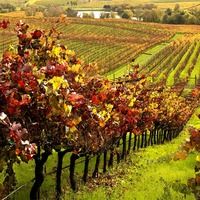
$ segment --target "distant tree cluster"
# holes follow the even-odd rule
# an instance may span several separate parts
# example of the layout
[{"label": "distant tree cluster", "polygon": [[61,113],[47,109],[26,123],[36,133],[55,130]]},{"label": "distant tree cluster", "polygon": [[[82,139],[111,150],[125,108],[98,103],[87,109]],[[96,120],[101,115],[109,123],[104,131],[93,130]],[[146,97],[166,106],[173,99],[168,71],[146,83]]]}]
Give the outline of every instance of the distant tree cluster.
[{"label": "distant tree cluster", "polygon": [[42,12],[45,17],[58,17],[64,13],[64,8],[63,10],[62,6],[39,6],[31,5],[33,6],[28,6],[23,8],[22,10],[26,12],[24,13],[28,16],[35,16],[37,12]]},{"label": "distant tree cluster", "polygon": [[128,4],[123,4],[119,5],[104,5],[104,8],[105,10],[117,12],[119,16],[123,18],[130,19],[133,17],[137,18],[138,20],[151,21],[151,22],[154,21],[159,22],[160,20],[159,15],[160,13],[157,9],[156,11],[157,7],[153,4],[141,4],[136,6],[132,6]]},{"label": "distant tree cluster", "polygon": [[134,16],[133,15],[132,9],[133,7],[128,4],[123,4],[121,5],[104,5],[104,9],[107,11],[110,11],[117,12],[119,16],[123,18],[129,19]]},{"label": "distant tree cluster", "polygon": [[4,13],[11,12],[16,10],[16,7],[8,3],[3,4],[5,3],[0,3],[0,13]]},{"label": "distant tree cluster", "polygon": [[62,7],[60,6],[49,6],[49,7],[45,9],[43,13],[45,17],[57,17],[64,13],[64,11]]},{"label": "distant tree cluster", "polygon": [[70,8],[69,7],[66,11],[66,15],[69,17],[77,17],[77,13],[79,13],[77,11]]},{"label": "distant tree cluster", "polygon": [[37,12],[44,12],[46,8],[44,6],[40,6],[30,5],[32,6],[27,6],[21,9],[21,10],[25,11],[26,16],[35,16]]},{"label": "distant tree cluster", "polygon": [[135,18],[138,20],[142,21],[151,22],[155,22],[173,24],[200,24],[200,9],[196,8],[188,10],[181,9],[179,4],[175,5],[174,9],[168,8],[164,11],[160,9],[158,9],[156,5],[152,4],[141,4],[136,6],[132,6],[128,4],[124,4],[120,5],[104,5],[104,9],[108,11],[112,11],[117,12],[120,17],[128,19]]},{"label": "distant tree cluster", "polygon": [[191,10],[190,11],[181,9],[179,5],[177,4],[174,9],[169,9],[171,8],[166,9],[166,10],[162,19],[163,24],[164,23],[173,24],[200,24],[200,11],[199,9],[195,9]]}]

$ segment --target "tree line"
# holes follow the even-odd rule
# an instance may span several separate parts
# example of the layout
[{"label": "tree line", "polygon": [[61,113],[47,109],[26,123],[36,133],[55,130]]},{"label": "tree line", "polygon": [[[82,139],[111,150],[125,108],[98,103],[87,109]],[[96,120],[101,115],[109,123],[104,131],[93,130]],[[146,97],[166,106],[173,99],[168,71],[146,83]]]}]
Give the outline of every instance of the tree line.
[{"label": "tree line", "polygon": [[122,18],[125,18],[130,19],[134,17],[138,20],[140,21],[153,22],[163,23],[172,24],[200,24],[200,10],[197,6],[191,9],[182,9],[179,4],[176,4],[174,8],[173,9],[169,8],[168,8],[164,10],[159,9],[155,4],[146,4],[134,6],[132,6],[128,4],[124,4],[120,5],[104,5],[104,9],[117,12]]}]

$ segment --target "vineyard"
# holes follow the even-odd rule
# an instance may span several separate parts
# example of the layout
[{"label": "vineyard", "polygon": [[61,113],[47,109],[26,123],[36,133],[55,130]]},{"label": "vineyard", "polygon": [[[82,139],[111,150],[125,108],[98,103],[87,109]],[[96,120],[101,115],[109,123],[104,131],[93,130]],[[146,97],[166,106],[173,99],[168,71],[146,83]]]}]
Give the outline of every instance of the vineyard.
[{"label": "vineyard", "polygon": [[[9,21],[1,19],[0,28],[0,52],[1,56],[0,69],[0,170],[0,198],[5,199],[73,199],[73,194],[78,193],[80,187],[88,183],[94,185],[99,178],[104,184],[115,184],[107,176],[104,181],[102,179],[118,166],[130,159],[133,152],[141,152],[151,147],[170,145],[170,142],[177,141],[184,137],[184,128],[198,121],[200,98],[200,67],[200,41],[200,28],[196,26],[173,26],[156,24],[116,20],[70,19],[62,18],[42,19],[27,18],[22,21],[16,18],[9,18]],[[193,149],[199,150],[199,131],[195,129],[190,129],[191,136],[181,151],[175,155],[175,159],[181,159]],[[190,185],[194,194],[199,198],[197,190],[198,188],[198,175]],[[67,196],[70,190],[74,192]]]},{"label": "vineyard", "polygon": [[[99,73],[105,73],[131,61],[138,54],[142,51],[151,46],[158,43],[166,40],[170,38],[173,34],[166,30],[158,29],[153,26],[146,26],[148,25],[140,26],[137,24],[132,23],[128,26],[123,23],[113,23],[109,21],[105,22],[97,22],[94,20],[66,20],[66,22],[63,20],[58,21],[56,20],[51,22],[43,21],[47,26],[47,30],[50,26],[54,26],[56,30],[62,33],[61,38],[61,43],[66,44],[68,48],[76,51],[78,56],[84,58],[85,62],[89,63],[92,62],[97,62],[99,69]],[[6,44],[11,43],[11,40],[9,39]],[[31,22],[32,25],[37,22]],[[28,22],[31,20],[27,20]],[[57,21],[57,23],[53,23]]]}]

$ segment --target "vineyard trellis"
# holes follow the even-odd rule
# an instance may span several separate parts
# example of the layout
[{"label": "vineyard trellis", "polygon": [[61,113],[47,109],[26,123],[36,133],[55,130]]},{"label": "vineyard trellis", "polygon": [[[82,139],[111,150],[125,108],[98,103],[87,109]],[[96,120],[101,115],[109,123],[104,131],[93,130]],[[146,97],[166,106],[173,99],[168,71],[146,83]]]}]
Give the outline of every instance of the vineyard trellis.
[{"label": "vineyard trellis", "polygon": [[28,25],[20,21],[16,27],[19,43],[16,49],[5,52],[1,61],[0,68],[0,107],[0,129],[1,133],[0,148],[0,160],[7,173],[4,181],[5,193],[9,193],[15,188],[15,174],[13,170],[13,166],[18,157],[27,162],[32,159],[35,161],[35,179],[30,194],[30,199],[40,199],[39,191],[44,179],[44,166],[53,150],[57,151],[58,159],[56,174],[56,182],[57,200],[61,195],[61,181],[63,158],[67,153],[71,153],[69,169],[70,171],[69,178],[72,190],[77,191],[77,183],[75,177],[75,171],[76,161],[81,157],[85,157],[83,181],[87,181],[90,156],[96,156],[96,162],[92,177],[98,177],[100,160],[103,154],[103,169],[105,173],[108,167],[112,167],[114,163],[114,156],[117,155],[117,162],[125,158],[131,149],[135,150],[144,147],[169,141],[178,135],[198,104],[200,94],[195,90],[190,101],[180,96],[179,90],[154,85],[150,90],[145,78],[138,75],[138,65],[133,72],[129,74],[129,78],[136,84],[114,83],[97,75],[92,76],[93,65],[84,64],[74,53],[61,44],[54,42],[60,37],[53,28],[48,34],[37,29],[28,34]]},{"label": "vineyard trellis", "polygon": [[[132,134],[130,133],[125,137],[122,138],[113,145],[122,146],[123,147],[121,152],[115,152],[117,157],[115,163],[119,163],[121,160],[125,160],[127,155],[129,154],[131,150],[135,151],[141,148],[146,148],[153,145],[163,144],[170,141],[174,138],[178,136],[181,131],[182,131],[183,127],[179,127],[178,129],[167,129],[161,130],[163,129],[156,128],[149,133],[145,132],[139,135],[134,135],[134,138],[132,138]],[[76,190],[77,188],[76,182],[74,178],[75,160],[83,156],[76,156],[72,154],[70,164],[64,167],[58,164],[58,168],[62,167],[60,169],[54,170],[50,172],[45,174],[45,176],[56,174],[57,179],[56,180],[56,198],[59,199],[61,194],[61,176],[60,172],[65,169],[69,169],[70,171],[71,186],[73,190]],[[84,159],[75,163],[78,165],[84,163],[85,167],[84,168],[84,172],[82,178],[84,183],[87,183],[89,162],[92,158],[96,157],[96,163],[94,171],[92,175],[93,178],[96,178],[99,170],[100,154],[96,155],[91,155],[93,156],[83,155]],[[113,167],[114,159],[113,146],[109,149],[106,149],[103,153],[103,173],[107,173],[107,167]],[[5,200],[13,196],[27,185],[34,182],[35,178],[22,185],[13,191],[1,200]],[[58,160],[61,161],[63,156],[68,152],[66,150],[62,152],[57,152],[58,156]],[[108,159],[107,156],[110,150],[110,156]],[[38,194],[38,198],[42,195]],[[122,142],[119,141],[122,140]],[[40,194],[40,189],[39,192]]]}]

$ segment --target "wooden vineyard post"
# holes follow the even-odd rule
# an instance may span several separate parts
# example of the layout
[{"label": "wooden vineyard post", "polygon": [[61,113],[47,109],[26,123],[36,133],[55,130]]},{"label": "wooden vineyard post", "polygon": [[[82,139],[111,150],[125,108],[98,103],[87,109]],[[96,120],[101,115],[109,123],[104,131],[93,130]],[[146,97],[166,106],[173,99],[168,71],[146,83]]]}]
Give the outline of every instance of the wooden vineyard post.
[{"label": "wooden vineyard post", "polygon": [[59,151],[57,152],[58,156],[57,168],[56,173],[56,199],[60,199],[61,193],[61,180],[62,170],[63,158],[66,153],[70,151],[69,150],[65,150],[63,151]]},{"label": "wooden vineyard post", "polygon": [[78,155],[73,153],[70,158],[70,169],[69,167],[70,173],[70,182],[72,190],[76,192],[78,189],[76,181],[74,176],[75,170],[75,164],[76,160],[80,157]]},{"label": "wooden vineyard post", "polygon": [[146,148],[148,144],[147,143],[147,132],[146,129],[144,135],[145,133],[145,140],[144,147]]},{"label": "wooden vineyard post", "polygon": [[157,144],[156,137],[156,128],[154,128],[153,131],[153,141],[154,145]]},{"label": "wooden vineyard post", "polygon": [[42,184],[44,180],[44,175],[43,171],[44,169],[44,165],[46,162],[49,156],[50,154],[51,156],[51,151],[47,150],[43,153],[42,154],[40,159],[40,146],[38,146],[38,152],[34,159],[35,159],[35,181],[32,187],[30,194],[30,200],[36,200],[40,199],[39,195],[39,191]]},{"label": "wooden vineyard post", "polygon": [[153,143],[153,134],[151,129],[150,132],[150,133],[148,141],[148,146],[152,145],[151,146],[154,144]]},{"label": "wooden vineyard post", "polygon": [[133,149],[135,152],[136,148],[137,140],[137,136],[138,135],[134,134],[134,142]]},{"label": "wooden vineyard post", "polygon": [[126,132],[123,136],[122,141],[123,139],[123,147],[122,152],[121,159],[126,159],[127,152],[126,151],[126,134],[127,136]]},{"label": "wooden vineyard post", "polygon": [[98,178],[99,168],[100,160],[100,156],[102,155],[98,154],[97,154],[95,166],[95,168],[92,175],[93,178]]},{"label": "wooden vineyard post", "polygon": [[121,158],[119,149],[120,143],[120,139],[117,143],[117,148],[116,152],[117,158],[117,162],[119,165],[120,161],[120,157]]},{"label": "wooden vineyard post", "polygon": [[172,129],[170,129],[169,132],[169,138],[170,142],[172,139],[172,135],[174,130]]},{"label": "wooden vineyard post", "polygon": [[140,146],[140,133],[137,137],[137,150],[139,150]]},{"label": "wooden vineyard post", "polygon": [[143,148],[144,146],[144,133],[142,133],[141,136],[141,143],[140,148]]},{"label": "wooden vineyard post", "polygon": [[85,184],[87,181],[88,175],[89,163],[89,159],[90,161],[89,156],[90,155],[86,155],[85,158],[85,162],[84,171],[83,178],[82,178]]},{"label": "wooden vineyard post", "polygon": [[165,142],[166,138],[167,130],[165,128],[163,131],[163,135],[162,144]]},{"label": "wooden vineyard post", "polygon": [[[14,162],[13,161],[12,159],[8,159],[6,165],[7,163],[6,175],[4,181],[3,180],[4,189],[1,190],[2,194],[5,193],[3,194],[7,195],[11,192],[12,192],[15,187],[17,183],[16,177],[15,174],[13,167]],[[0,192],[0,197],[2,197],[1,194]]]},{"label": "wooden vineyard post", "polygon": [[129,132],[129,136],[128,147],[127,154],[129,154],[131,149],[131,146],[132,134],[133,133]]},{"label": "wooden vineyard post", "polygon": [[104,153],[103,168],[103,172],[104,174],[107,170],[107,150],[105,150]]},{"label": "wooden vineyard post", "polygon": [[108,167],[113,167],[114,154],[113,150],[115,149],[111,148],[110,151],[110,156],[108,164]]},{"label": "wooden vineyard post", "polygon": [[170,141],[170,129],[167,129],[167,141]]},{"label": "wooden vineyard post", "polygon": [[155,132],[156,130],[156,134],[157,144],[161,143],[159,141],[159,132],[156,126]]}]

